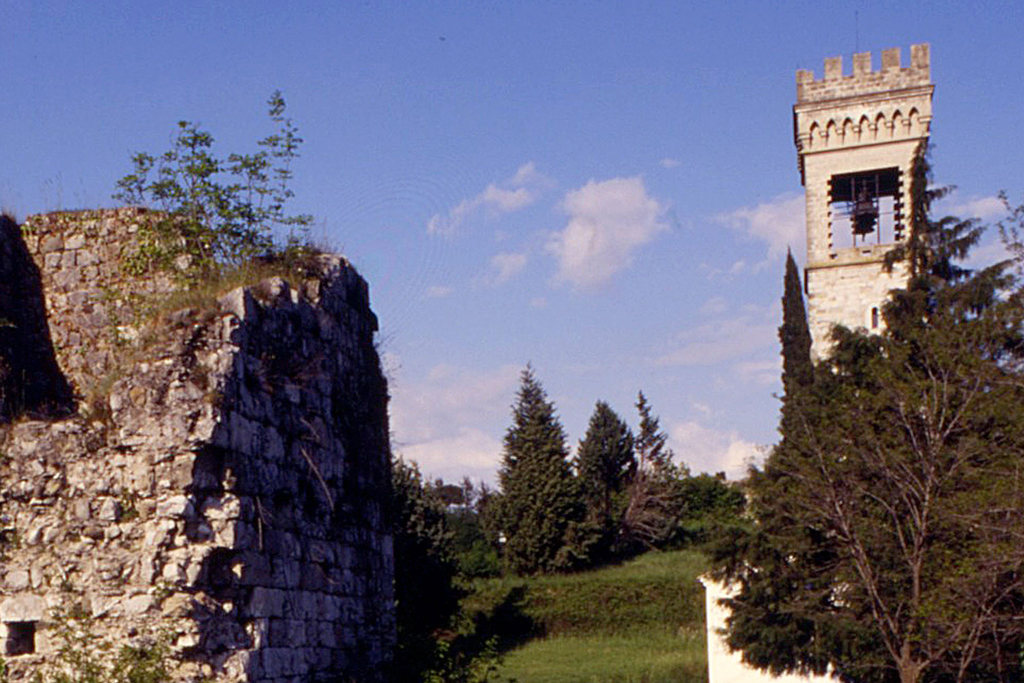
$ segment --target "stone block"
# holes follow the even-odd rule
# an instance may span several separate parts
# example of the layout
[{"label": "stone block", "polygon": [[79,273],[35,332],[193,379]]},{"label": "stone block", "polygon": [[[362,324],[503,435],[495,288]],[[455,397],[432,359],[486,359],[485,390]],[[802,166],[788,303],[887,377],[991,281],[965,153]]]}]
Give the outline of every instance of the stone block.
[{"label": "stone block", "polygon": [[158,502],[156,512],[157,516],[165,519],[185,517],[191,517],[194,513],[194,509],[192,504],[187,495],[178,494]]},{"label": "stone block", "polygon": [[23,569],[10,569],[5,573],[4,585],[7,590],[14,592],[25,590],[30,587],[30,577],[29,572]]},{"label": "stone block", "polygon": [[326,578],[322,567],[318,564],[308,562],[304,562],[300,564],[301,576],[300,586],[302,590],[318,592],[324,590],[326,583]]},{"label": "stone block", "polygon": [[247,617],[284,617],[286,598],[286,593],[281,590],[263,587],[255,587],[246,609]]},{"label": "stone block", "polygon": [[272,581],[274,585],[289,589],[295,589],[299,587],[301,583],[301,569],[299,561],[286,557],[276,556],[272,562]]},{"label": "stone block", "polygon": [[140,616],[149,610],[154,604],[154,600],[152,596],[147,594],[139,594],[129,598],[124,602],[123,611],[126,616],[133,617]]},{"label": "stone block", "polygon": [[38,622],[44,620],[48,610],[46,602],[43,598],[33,595],[22,595],[4,598],[0,604],[0,622]]},{"label": "stone block", "polygon": [[99,520],[104,522],[111,523],[117,522],[121,516],[121,507],[119,502],[112,498],[105,498],[101,504],[97,515]]},{"label": "stone block", "polygon": [[262,676],[269,678],[277,678],[291,675],[295,669],[294,655],[291,649],[271,647],[262,650],[260,654],[261,660]]},{"label": "stone block", "polygon": [[38,250],[43,254],[48,254],[53,252],[62,250],[64,247],[63,238],[59,235],[49,235],[42,239]]}]

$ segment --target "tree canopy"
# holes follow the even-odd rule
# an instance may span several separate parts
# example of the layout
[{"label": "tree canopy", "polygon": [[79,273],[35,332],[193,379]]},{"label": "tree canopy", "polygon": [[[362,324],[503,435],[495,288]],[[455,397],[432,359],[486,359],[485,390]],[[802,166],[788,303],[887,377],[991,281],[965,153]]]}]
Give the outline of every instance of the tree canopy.
[{"label": "tree canopy", "polygon": [[953,218],[930,220],[931,204],[942,192],[927,188],[928,170],[924,157],[918,159],[913,180],[914,218],[908,243],[892,255],[909,263],[910,279],[883,309],[886,328],[881,334],[835,328],[832,353],[815,368],[810,383],[787,382],[780,443],[749,479],[753,531],[719,547],[720,576],[735,583],[727,640],[749,663],[772,672],[834,670],[844,681],[1020,681],[1024,625],[1019,616],[1024,603],[1024,384],[1020,366],[1024,317],[1019,286],[1003,262],[973,273],[959,263],[981,234],[977,223]]}]

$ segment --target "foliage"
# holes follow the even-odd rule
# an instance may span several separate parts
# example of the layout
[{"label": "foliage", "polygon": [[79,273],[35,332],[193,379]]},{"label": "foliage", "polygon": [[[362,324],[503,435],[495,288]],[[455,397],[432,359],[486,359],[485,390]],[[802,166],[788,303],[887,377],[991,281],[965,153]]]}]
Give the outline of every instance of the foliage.
[{"label": "foliage", "polygon": [[53,659],[36,672],[34,679],[36,683],[163,683],[170,680],[169,666],[171,661],[171,654],[166,635],[153,638],[144,644],[124,644],[114,652],[114,645],[92,632],[91,617],[79,614],[78,610],[59,608],[53,612],[54,631],[60,645]]},{"label": "foliage", "polygon": [[396,616],[398,645],[395,668],[396,680],[415,680],[434,665],[438,632],[449,626],[457,610],[461,592],[455,583],[456,569],[451,546],[452,539],[446,523],[444,504],[423,483],[421,475],[416,464],[407,464],[399,459],[394,462],[392,472],[391,516],[394,539]]},{"label": "foliage", "polygon": [[677,525],[671,536],[671,544],[677,546],[685,546],[709,543],[724,527],[743,523],[742,517],[746,504],[746,499],[739,485],[726,482],[724,477],[703,473],[699,475],[680,477],[676,483],[680,508]]},{"label": "foliage", "polygon": [[929,220],[930,204],[943,192],[927,188],[928,169],[922,157],[914,170],[912,228],[909,242],[894,255],[907,261],[911,278],[884,309],[886,329],[880,336],[836,328],[832,354],[816,369],[812,385],[788,384],[781,442],[750,480],[751,506],[757,524],[749,535],[732,538],[733,548],[719,548],[720,576],[735,582],[739,592],[730,602],[729,641],[751,664],[770,671],[825,671],[829,665],[844,681],[1019,681],[1024,676],[1019,659],[1024,633],[1019,617],[1024,601],[1024,548],[1020,531],[1024,517],[1024,429],[1020,292],[1002,263],[973,274],[958,264],[981,234],[975,222],[949,218]]},{"label": "foliage", "polygon": [[[277,131],[257,143],[261,150],[251,154],[232,153],[222,159],[212,152],[214,137],[191,121],[179,121],[171,149],[158,156],[140,151],[133,156],[133,171],[119,180],[114,198],[129,204],[157,206],[164,212],[161,219],[141,226],[139,252],[127,256],[128,265],[138,271],[168,267],[183,257],[193,281],[224,264],[237,265],[258,256],[274,252],[273,227],[304,228],[313,220],[307,215],[291,216],[285,213],[285,203],[294,195],[288,184],[292,178],[291,164],[297,156],[302,140],[290,118],[285,117],[285,101],[278,90],[268,100],[269,116]],[[289,244],[297,244],[293,234]]]},{"label": "foliage", "polygon": [[513,423],[506,433],[499,480],[502,495],[494,503],[493,522],[504,536],[504,561],[511,571],[525,574],[572,568],[587,551],[580,548],[585,540],[578,535],[584,512],[577,486],[569,465],[564,431],[547,396],[529,365],[521,375],[521,382],[513,412]]},{"label": "foliage", "polygon": [[622,534],[627,543],[648,548],[657,547],[667,540],[678,522],[680,509],[676,484],[678,479],[688,474],[686,467],[678,468],[672,463],[673,453],[667,446],[667,435],[661,430],[658,417],[654,416],[643,392],[639,392],[636,406],[640,417],[639,430],[635,439],[636,471],[628,490],[628,501],[622,524]]},{"label": "foliage", "polygon": [[489,639],[479,650],[471,653],[457,647],[452,641],[442,640],[438,642],[434,666],[425,673],[423,680],[427,683],[496,683],[501,680],[498,674],[502,658],[497,648],[495,639]]},{"label": "foliage", "polygon": [[633,438],[630,428],[605,401],[597,401],[585,437],[580,441],[575,460],[576,469],[589,520],[597,524],[604,536],[610,540],[617,530],[624,507],[622,494],[635,473],[636,463],[633,453]]},{"label": "foliage", "polygon": [[783,322],[778,331],[783,356],[783,385],[786,395],[792,395],[791,385],[805,386],[813,382],[813,366],[811,358],[811,338],[803,298],[800,274],[791,252],[787,251],[787,257],[784,280],[784,295],[782,300]]},{"label": "foliage", "polygon": [[467,579],[495,576],[501,572],[501,563],[497,550],[487,538],[479,512],[468,506],[447,513],[447,521],[453,535],[453,549],[460,576]]}]

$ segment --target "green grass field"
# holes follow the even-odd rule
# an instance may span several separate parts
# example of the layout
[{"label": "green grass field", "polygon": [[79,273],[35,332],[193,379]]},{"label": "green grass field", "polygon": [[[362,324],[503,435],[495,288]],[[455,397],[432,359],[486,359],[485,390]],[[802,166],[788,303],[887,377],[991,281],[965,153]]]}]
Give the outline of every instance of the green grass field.
[{"label": "green grass field", "polygon": [[693,683],[706,682],[706,661],[703,604],[703,589],[696,578],[705,568],[704,556],[690,551],[649,553],[622,565],[579,574],[521,579],[502,579],[479,582],[469,604],[483,609],[513,593],[520,616],[531,625],[532,638],[506,653],[500,676],[521,683]]}]

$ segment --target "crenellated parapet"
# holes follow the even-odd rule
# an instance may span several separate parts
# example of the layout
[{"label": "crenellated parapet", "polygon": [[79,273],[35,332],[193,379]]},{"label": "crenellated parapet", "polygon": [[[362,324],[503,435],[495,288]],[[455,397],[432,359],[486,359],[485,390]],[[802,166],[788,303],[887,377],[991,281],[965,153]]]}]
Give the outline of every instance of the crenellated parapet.
[{"label": "crenellated parapet", "polygon": [[911,46],[911,65],[902,67],[899,47],[882,51],[880,72],[872,70],[872,53],[858,53],[853,56],[853,74],[844,75],[841,56],[825,60],[824,78],[816,80],[812,71],[800,69],[797,73],[797,102],[794,106],[794,136],[803,171],[803,154],[902,140],[924,139],[929,135],[932,116],[931,100],[934,88],[930,73],[930,49],[928,43]]}]

